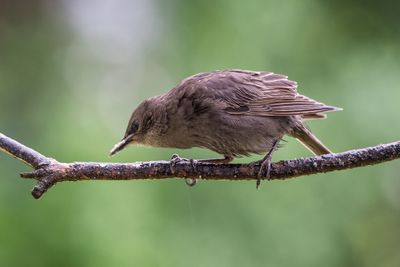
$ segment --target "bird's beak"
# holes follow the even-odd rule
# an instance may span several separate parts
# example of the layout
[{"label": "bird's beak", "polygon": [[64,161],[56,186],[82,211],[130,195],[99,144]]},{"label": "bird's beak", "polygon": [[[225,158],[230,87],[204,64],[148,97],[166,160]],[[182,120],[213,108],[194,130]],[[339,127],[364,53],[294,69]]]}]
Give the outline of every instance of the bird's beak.
[{"label": "bird's beak", "polygon": [[110,156],[112,156],[116,154],[116,153],[120,151],[124,148],[132,141],[134,134],[131,134],[125,137],[119,142],[114,146],[110,152]]}]

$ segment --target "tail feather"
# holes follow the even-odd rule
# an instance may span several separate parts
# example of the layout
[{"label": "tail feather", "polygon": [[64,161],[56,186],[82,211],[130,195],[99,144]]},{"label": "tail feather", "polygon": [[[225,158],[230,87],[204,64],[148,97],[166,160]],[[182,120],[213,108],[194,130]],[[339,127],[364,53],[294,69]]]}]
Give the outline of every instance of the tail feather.
[{"label": "tail feather", "polygon": [[332,153],[315,135],[308,129],[303,125],[298,125],[300,126],[295,127],[290,135],[295,138],[300,142],[307,148],[316,155],[330,154]]}]

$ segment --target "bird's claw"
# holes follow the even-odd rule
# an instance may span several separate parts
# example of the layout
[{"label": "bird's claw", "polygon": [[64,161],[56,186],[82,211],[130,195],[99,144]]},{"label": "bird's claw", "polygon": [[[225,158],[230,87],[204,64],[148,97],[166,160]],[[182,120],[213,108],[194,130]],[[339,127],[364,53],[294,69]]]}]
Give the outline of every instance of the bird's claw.
[{"label": "bird's claw", "polygon": [[257,175],[256,185],[256,189],[259,189],[259,187],[261,183],[261,178],[264,177],[269,181],[271,179],[270,176],[271,158],[272,157],[268,157],[262,161]]},{"label": "bird's claw", "polygon": [[170,169],[172,174],[174,175],[176,170],[176,168],[175,170],[176,164],[177,164],[182,161],[183,161],[187,160],[182,158],[177,154],[173,154],[170,160]]},{"label": "bird's claw", "polygon": [[270,173],[272,158],[272,154],[274,150],[278,147],[279,140],[275,140],[273,143],[271,148],[262,160],[255,162],[256,163],[261,163],[257,176],[256,187],[256,189],[258,189],[261,183],[261,177],[262,179],[264,172],[265,174],[264,176],[268,181],[272,179],[270,177]]},{"label": "bird's claw", "polygon": [[267,156],[264,159],[260,160],[250,163],[253,167],[253,168],[257,169],[258,166],[258,170],[256,178],[256,189],[259,189],[261,182],[262,178],[264,178],[264,176],[267,181],[271,180],[270,175],[270,170],[272,159],[271,155]]},{"label": "bird's claw", "polygon": [[[192,159],[181,158],[178,154],[173,154],[170,161],[170,169],[172,174],[174,175],[176,171],[175,167],[176,167],[177,164],[183,161],[189,161],[194,171],[196,171],[196,165],[197,161]],[[188,186],[193,186],[197,184],[197,179],[195,178],[186,178],[185,181]]]}]

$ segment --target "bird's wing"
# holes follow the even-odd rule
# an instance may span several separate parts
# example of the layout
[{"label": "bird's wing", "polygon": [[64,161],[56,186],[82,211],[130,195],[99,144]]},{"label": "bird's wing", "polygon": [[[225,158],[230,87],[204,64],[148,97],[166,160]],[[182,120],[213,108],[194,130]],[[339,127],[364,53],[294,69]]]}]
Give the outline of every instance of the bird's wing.
[{"label": "bird's wing", "polygon": [[224,104],[224,110],[231,114],[237,114],[263,116],[279,116],[302,115],[306,117],[323,117],[322,113],[339,109],[324,104],[297,93],[297,83],[287,79],[287,76],[271,73],[273,72],[258,72],[239,70],[227,70],[208,73],[202,73],[189,77],[187,81],[196,93],[207,95]]}]

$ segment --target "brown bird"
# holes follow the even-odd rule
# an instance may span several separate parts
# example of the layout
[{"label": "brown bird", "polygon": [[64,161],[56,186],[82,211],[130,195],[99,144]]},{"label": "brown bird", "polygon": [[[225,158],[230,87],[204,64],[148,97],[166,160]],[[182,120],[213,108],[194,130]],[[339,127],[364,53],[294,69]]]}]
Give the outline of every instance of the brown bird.
[{"label": "brown bird", "polygon": [[326,119],[324,112],[341,110],[337,107],[329,106],[297,93],[297,82],[288,80],[286,76],[273,73],[233,69],[201,73],[186,78],[170,91],[165,94],[147,99],[136,108],[131,116],[124,136],[120,142],[115,145],[109,155],[113,155],[129,144],[141,144],[158,147],[188,148],[197,147],[207,148],[223,155],[224,159],[207,159],[199,161],[218,163],[228,163],[236,157],[249,155],[253,153],[257,154],[266,153],[265,157],[256,163],[261,163],[257,183],[257,188],[263,174],[268,178],[272,152],[277,148],[279,142],[285,134],[296,138],[316,155],[332,153],[304,124],[305,119]]}]

